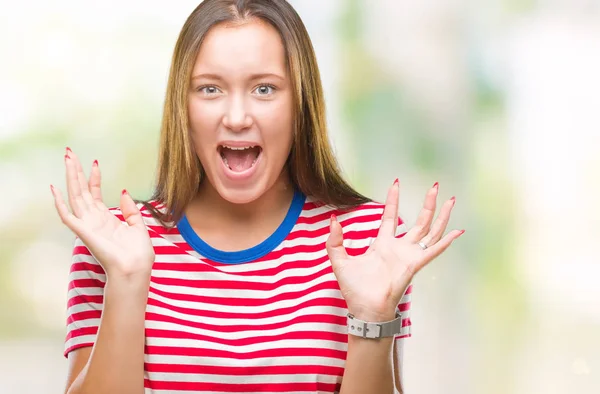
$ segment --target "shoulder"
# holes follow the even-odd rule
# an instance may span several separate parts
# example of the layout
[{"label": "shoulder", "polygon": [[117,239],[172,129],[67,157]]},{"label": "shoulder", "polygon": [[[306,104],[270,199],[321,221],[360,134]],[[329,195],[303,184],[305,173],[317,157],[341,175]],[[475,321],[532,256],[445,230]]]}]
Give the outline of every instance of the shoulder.
[{"label": "shoulder", "polygon": [[[381,223],[385,205],[381,203],[373,201],[360,204],[350,208],[345,209],[325,204],[308,196],[307,198],[299,222],[306,224],[329,222],[331,215],[335,215],[342,226],[344,234],[344,244],[368,245],[377,237]],[[405,225],[402,219],[398,216],[398,227],[396,232],[396,236],[402,236],[406,231]]]},{"label": "shoulder", "polygon": [[[330,215],[335,215],[343,226],[354,224],[359,224],[363,226],[379,228],[385,206],[383,203],[372,201],[364,203],[348,208],[344,209],[326,204],[311,197],[307,197],[301,216],[309,218],[325,218],[329,219]],[[403,221],[399,216],[398,221],[398,225],[404,225]]]},{"label": "shoulder", "polygon": [[[166,213],[166,206],[162,202],[155,200],[148,200],[146,201],[136,201],[136,205],[140,212],[143,218],[144,222],[147,227],[153,227],[157,226],[162,227],[166,226],[158,219]],[[118,218],[120,221],[125,222],[124,216],[119,206],[108,207],[108,211]]]}]

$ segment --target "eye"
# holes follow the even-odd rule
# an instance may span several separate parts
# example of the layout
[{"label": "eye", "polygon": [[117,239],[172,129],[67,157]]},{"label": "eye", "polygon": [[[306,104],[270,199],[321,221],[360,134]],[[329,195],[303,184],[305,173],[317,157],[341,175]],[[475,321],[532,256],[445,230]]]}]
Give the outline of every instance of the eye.
[{"label": "eye", "polygon": [[202,86],[198,88],[197,87],[197,91],[203,93],[208,96],[214,95],[219,93],[221,92],[217,87],[210,85],[206,86]]},{"label": "eye", "polygon": [[270,95],[274,93],[276,89],[273,85],[268,84],[264,84],[257,87],[254,92],[257,94],[261,96],[265,96]]}]

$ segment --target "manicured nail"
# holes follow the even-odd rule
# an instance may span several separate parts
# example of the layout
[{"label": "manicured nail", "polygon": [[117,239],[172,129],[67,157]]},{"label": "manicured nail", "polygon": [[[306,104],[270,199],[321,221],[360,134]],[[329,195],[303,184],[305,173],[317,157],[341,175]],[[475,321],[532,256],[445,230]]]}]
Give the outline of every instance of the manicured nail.
[{"label": "manicured nail", "polygon": [[455,202],[455,196],[454,196],[449,199],[454,202]]},{"label": "manicured nail", "polygon": [[438,188],[439,187],[439,183],[438,182],[434,182],[436,183],[433,185],[433,188]]},{"label": "manicured nail", "polygon": [[66,151],[70,153],[71,152],[73,151],[68,147],[66,147]]},{"label": "manicured nail", "polygon": [[64,160],[69,159],[70,159],[70,156],[67,154],[69,153],[65,154],[64,158],[66,159]]},{"label": "manicured nail", "polygon": [[331,219],[332,222],[337,222],[337,219],[335,214],[332,214],[330,219]]},{"label": "manicured nail", "polygon": [[397,185],[399,183],[399,179],[397,177],[394,182],[394,185]]},{"label": "manicured nail", "polygon": [[127,194],[127,190],[125,189],[122,190],[122,195],[126,195]]},{"label": "manicured nail", "polygon": [[460,235],[464,234],[465,230],[461,230],[459,235]]},{"label": "manicured nail", "polygon": [[94,166],[98,166],[98,160],[94,160],[93,165]]}]

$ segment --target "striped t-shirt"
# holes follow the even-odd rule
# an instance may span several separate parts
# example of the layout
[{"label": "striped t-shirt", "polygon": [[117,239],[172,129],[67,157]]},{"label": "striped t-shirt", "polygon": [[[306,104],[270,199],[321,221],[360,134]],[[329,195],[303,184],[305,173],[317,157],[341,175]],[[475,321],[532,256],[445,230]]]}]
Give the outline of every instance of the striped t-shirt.
[{"label": "striped t-shirt", "polygon": [[[285,219],[273,234],[257,246],[238,252],[227,252],[214,249],[198,237],[185,217],[172,229],[165,228],[142,207],[142,213],[154,247],[156,257],[152,270],[145,320],[145,393],[334,393],[340,390],[347,349],[347,308],[334,275],[325,247],[331,213],[336,214],[344,230],[344,244],[349,255],[363,254],[378,234],[384,206],[378,203],[366,203],[345,213],[296,192]],[[106,277],[102,268],[82,242],[77,238],[69,277],[67,335],[64,355],[77,348],[93,345],[100,321]],[[403,316],[403,332],[398,337],[410,336],[410,285],[398,307]],[[404,234],[404,226],[399,219],[398,237]],[[119,209],[110,209],[116,216],[124,220]]]}]

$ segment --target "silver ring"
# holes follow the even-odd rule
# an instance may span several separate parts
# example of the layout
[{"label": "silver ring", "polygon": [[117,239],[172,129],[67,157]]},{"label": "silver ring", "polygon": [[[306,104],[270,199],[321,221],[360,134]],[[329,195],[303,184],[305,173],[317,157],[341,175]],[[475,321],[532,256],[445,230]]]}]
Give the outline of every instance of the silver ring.
[{"label": "silver ring", "polygon": [[418,244],[422,249],[423,250],[427,249],[428,246],[422,242],[419,242]]}]

